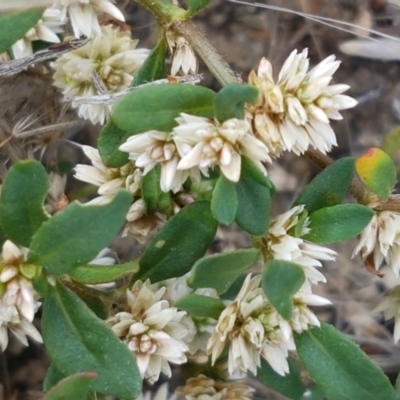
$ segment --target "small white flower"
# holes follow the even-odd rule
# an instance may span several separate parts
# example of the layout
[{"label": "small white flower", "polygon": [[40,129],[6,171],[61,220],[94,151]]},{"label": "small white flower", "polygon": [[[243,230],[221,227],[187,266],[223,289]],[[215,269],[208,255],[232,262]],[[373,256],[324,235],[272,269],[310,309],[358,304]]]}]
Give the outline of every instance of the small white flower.
[{"label": "small white flower", "polygon": [[32,42],[35,41],[40,40],[52,43],[59,43],[60,40],[56,33],[60,33],[64,31],[60,27],[64,22],[61,17],[61,12],[57,9],[47,8],[42,17],[36,25],[28,30],[24,37],[18,40],[12,47],[13,54],[15,59],[18,59],[31,56],[33,53]]},{"label": "small white flower", "polygon": [[25,265],[27,260],[28,249],[19,247],[7,239],[3,245],[0,264],[0,346],[3,350],[7,347],[8,341],[8,336],[7,329],[10,329],[23,344],[28,345],[26,335],[30,336],[36,340],[42,342],[41,336],[32,323],[34,315],[38,308],[37,300],[38,296],[33,287],[31,280],[36,276],[38,271],[35,266]]},{"label": "small white flower", "polygon": [[190,73],[194,74],[197,73],[197,67],[198,69],[197,60],[195,54],[192,48],[189,43],[184,37],[177,35],[171,30],[166,30],[166,36],[168,45],[173,58],[171,70],[171,75],[175,76],[181,70],[184,75],[188,75]]},{"label": "small white flower", "polygon": [[393,288],[383,300],[373,311],[376,312],[383,312],[384,314],[385,320],[390,320],[388,319],[394,318],[395,322],[394,327],[394,332],[393,334],[394,338],[394,342],[397,343],[400,338],[400,285],[398,285]]},{"label": "small white flower", "polygon": [[129,158],[134,161],[137,168],[144,168],[143,174],[146,174],[158,164],[161,164],[161,177],[160,182],[161,190],[167,192],[171,190],[175,193],[181,190],[183,185],[189,176],[194,182],[200,182],[200,171],[194,167],[189,170],[178,170],[177,166],[180,159],[175,143],[173,140],[171,133],[167,133],[158,131],[149,131],[144,133],[135,135],[128,138],[126,142],[119,147],[119,150],[129,153]]},{"label": "small white flower", "polygon": [[181,113],[180,117],[176,119],[179,125],[173,129],[173,137],[181,158],[177,168],[185,170],[192,168],[197,167],[208,177],[207,169],[218,166],[225,177],[232,182],[236,182],[239,180],[241,171],[241,156],[245,156],[257,164],[262,171],[267,173],[261,162],[267,161],[271,161],[268,152],[268,148],[250,132],[250,126],[247,121],[234,118],[226,121],[221,124],[206,118]]},{"label": "small white flower", "polygon": [[54,8],[61,7],[62,11],[63,19],[66,19],[67,14],[69,16],[75,37],[79,38],[82,34],[90,38],[96,35],[101,35],[101,29],[98,20],[98,13],[105,13],[110,15],[116,19],[121,21],[125,21],[125,18],[119,9],[113,5],[114,0],[55,0],[53,6]]},{"label": "small white flower", "polygon": [[88,165],[78,164],[75,168],[75,178],[99,187],[98,192],[99,195],[107,199],[114,196],[120,188],[127,188],[133,195],[137,194],[140,188],[142,175],[140,170],[136,169],[130,162],[119,168],[108,168],[103,162],[97,149],[83,144],[81,147],[86,156],[91,160],[92,166]]},{"label": "small white flower", "polygon": [[[316,269],[323,266],[320,260],[327,261],[331,261],[335,260],[336,251],[308,242],[300,237],[309,232],[308,223],[308,218],[302,221],[299,219],[304,210],[304,205],[299,205],[280,215],[271,221],[266,243],[266,256],[270,259],[285,260],[297,264],[303,268],[306,278],[309,283],[315,284],[319,282],[326,282],[326,277]],[[298,237],[294,236],[294,229],[300,223],[302,224]]]},{"label": "small white flower", "polygon": [[271,64],[264,57],[261,61],[257,74],[253,71],[249,74],[249,83],[258,88],[259,92],[258,102],[247,106],[247,119],[252,123],[253,131],[263,140],[274,155],[279,156],[282,151],[292,151],[297,155],[302,154],[311,146],[325,153],[330,151],[331,147],[337,144],[335,135],[329,123],[329,119],[342,119],[339,110],[354,107],[357,103],[353,98],[341,94],[350,87],[342,84],[329,86],[332,76],[339,66],[340,62],[336,61],[334,56],[328,57],[308,72],[309,62],[307,55],[307,48],[297,55],[296,49],[292,52],[282,67],[276,84],[273,79]]},{"label": "small white flower", "polygon": [[185,353],[188,349],[181,339],[187,335],[187,330],[181,321],[186,313],[178,310],[174,307],[170,307],[169,302],[161,299],[165,291],[165,287],[154,292],[149,281],[144,283],[137,281],[131,289],[127,291],[127,311],[120,312],[108,319],[106,323],[128,347],[135,355],[139,370],[142,376],[153,383],[158,380],[161,372],[170,377],[172,372],[168,363],[181,364],[187,361]]},{"label": "small white flower", "polygon": [[[98,87],[94,81],[93,74],[97,76],[100,84],[107,93],[119,92],[128,88],[149,53],[148,49],[135,49],[138,41],[132,40],[130,32],[122,31],[111,25],[101,27],[101,33],[82,47],[71,51],[61,56],[51,65],[55,69],[54,80],[54,86],[62,90],[64,96],[68,98],[93,96],[98,94]],[[72,107],[78,107],[78,113],[80,117],[91,120],[93,124],[99,123],[104,124],[110,113],[111,106],[100,104],[77,104],[72,101]]]},{"label": "small white flower", "polygon": [[368,263],[372,263],[375,269],[379,270],[384,260],[391,268],[396,277],[399,277],[400,265],[400,213],[392,211],[382,211],[373,216],[370,222],[360,235],[358,244],[353,252],[353,258],[356,254],[360,254],[364,262]]}]

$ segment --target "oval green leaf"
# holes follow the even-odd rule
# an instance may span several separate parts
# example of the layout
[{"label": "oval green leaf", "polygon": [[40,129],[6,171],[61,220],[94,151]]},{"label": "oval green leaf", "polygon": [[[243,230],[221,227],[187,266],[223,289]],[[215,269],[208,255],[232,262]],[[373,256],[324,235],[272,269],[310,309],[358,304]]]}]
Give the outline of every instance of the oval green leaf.
[{"label": "oval green leaf", "polygon": [[97,377],[97,373],[93,372],[82,372],[65,378],[58,383],[44,396],[43,400],[64,400],[68,399],[79,400],[86,400],[90,390],[89,388],[91,381]]},{"label": "oval green leaf", "polygon": [[82,284],[98,284],[112,282],[123,278],[128,275],[133,274],[137,272],[139,268],[138,262],[129,262],[124,264],[114,265],[93,265],[79,266],[71,271],[69,275],[71,279]]},{"label": "oval green leaf", "polygon": [[12,12],[0,14],[0,53],[7,51],[13,44],[24,36],[28,31],[31,28],[38,23],[43,14],[43,9],[32,9],[28,11],[24,11]]},{"label": "oval green leaf", "polygon": [[238,205],[238,198],[235,184],[227,179],[221,175],[218,180],[214,189],[211,202],[211,207],[212,213],[215,219],[221,224],[226,225],[230,225],[235,219],[237,211]]},{"label": "oval green leaf", "polygon": [[238,225],[244,230],[254,235],[262,235],[267,232],[269,225],[269,216],[271,201],[270,189],[267,186],[260,184],[258,178],[255,179],[253,175],[254,171],[252,165],[252,163],[242,162],[242,168],[241,177],[239,181],[236,185],[238,200],[238,207],[235,220]]},{"label": "oval green leaf", "polygon": [[224,303],[220,299],[207,296],[203,295],[194,294],[190,294],[181,298],[174,303],[174,307],[187,312],[189,314],[194,317],[204,317],[209,318],[218,319],[221,313],[225,308]]},{"label": "oval green leaf", "polygon": [[357,236],[368,225],[374,214],[373,210],[365,206],[357,204],[344,204],[320,209],[310,215],[310,222],[309,226],[311,230],[307,235],[303,236],[303,238],[312,242],[325,244],[338,242],[348,240]]},{"label": "oval green leaf", "polygon": [[267,297],[284,319],[289,320],[291,319],[293,307],[293,295],[296,294],[305,281],[305,275],[303,269],[299,266],[293,263],[281,260],[273,260],[267,262],[262,273],[262,287]]},{"label": "oval green leaf", "polygon": [[153,238],[139,262],[140,268],[139,273],[133,278],[144,280],[150,278],[152,283],[175,277],[181,276],[188,272],[196,261],[205,254],[206,250],[213,240],[217,229],[217,222],[212,216],[209,202],[196,202],[185,207],[177,214],[169,220],[160,232]]},{"label": "oval green leaf", "polygon": [[217,119],[221,122],[223,122],[231,118],[244,119],[244,107],[245,103],[252,103],[257,100],[258,95],[258,91],[254,86],[246,84],[238,84],[234,83],[225,87],[219,91],[214,101],[214,112]]},{"label": "oval green leaf", "polygon": [[102,129],[99,136],[98,143],[98,150],[104,164],[111,168],[119,168],[125,165],[129,161],[129,157],[128,153],[119,151],[119,146],[132,134],[118,127],[114,122],[111,117],[106,124]]},{"label": "oval green leaf", "polygon": [[247,249],[239,250],[227,253],[217,254],[202,258],[195,263],[191,276],[188,281],[188,285],[195,289],[202,288],[214,288],[218,294],[222,294],[226,292],[241,274],[254,264],[256,263],[261,253],[256,249],[252,248],[253,249]]},{"label": "oval green leaf", "polygon": [[170,131],[176,124],[175,118],[177,118],[181,112],[210,118],[213,117],[213,112],[212,103],[216,95],[213,91],[201,86],[178,84],[164,84],[140,88],[129,93],[125,97],[115,104],[112,114],[114,122],[117,126],[133,135],[151,130]]},{"label": "oval green leaf", "polygon": [[330,325],[322,323],[321,328],[312,328],[294,336],[298,355],[300,359],[310,376],[330,400],[375,400],[379,399],[396,400],[396,394],[389,380],[378,366],[373,363],[360,349],[357,345],[352,342],[343,334]]},{"label": "oval green leaf", "polygon": [[378,148],[371,148],[362,156],[357,159],[356,164],[356,169],[359,176],[368,189],[369,189],[378,196],[381,201],[386,201],[393,190],[396,182],[397,176],[396,168],[390,156],[382,150]]},{"label": "oval green leaf", "polygon": [[165,58],[167,49],[167,42],[163,34],[162,34],[156,46],[150,53],[139,70],[134,79],[131,86],[134,87],[151,82],[155,80],[164,78],[166,74],[165,62]]},{"label": "oval green leaf", "polygon": [[62,374],[69,375],[84,371],[95,371],[99,376],[91,382],[90,389],[104,394],[108,394],[123,398],[136,398],[141,391],[142,379],[133,356],[127,346],[121,342],[113,332],[105,326],[103,321],[96,317],[83,301],[70,290],[58,283],[56,287],[52,287],[45,298],[42,317],[42,332],[46,348],[55,366]]},{"label": "oval green leaf", "polygon": [[321,208],[333,206],[342,203],[352,180],[354,168],[355,157],[343,157],[329,166],[315,177],[305,188],[296,200],[293,206],[304,204],[309,213],[311,213]]},{"label": "oval green leaf", "polygon": [[269,363],[262,358],[261,361],[261,366],[257,370],[257,378],[268,387],[282,394],[290,399],[297,400],[302,399],[303,395],[306,391],[306,389],[301,379],[300,372],[295,362],[290,358],[288,359],[289,367],[289,373],[284,376],[279,375],[269,364]]},{"label": "oval green leaf", "polygon": [[43,265],[47,272],[54,275],[60,275],[68,272],[78,266],[89,262],[115,238],[125,221],[125,217],[132,201],[131,195],[128,191],[120,190],[113,200],[107,204],[101,205],[83,205],[77,202],[72,203],[65,209],[57,214],[41,226],[32,239],[29,256],[29,260],[35,264]]},{"label": "oval green leaf", "polygon": [[14,242],[23,246],[29,247],[32,237],[42,224],[50,218],[44,209],[44,200],[48,191],[48,177],[45,169],[39,162],[32,160],[24,160],[13,165],[8,172],[5,178],[1,189],[0,206],[0,222],[2,229],[8,238]]},{"label": "oval green leaf", "polygon": [[43,391],[47,392],[48,391],[59,382],[66,377],[65,376],[65,375],[60,372],[55,366],[52,362],[47,370],[43,384]]}]

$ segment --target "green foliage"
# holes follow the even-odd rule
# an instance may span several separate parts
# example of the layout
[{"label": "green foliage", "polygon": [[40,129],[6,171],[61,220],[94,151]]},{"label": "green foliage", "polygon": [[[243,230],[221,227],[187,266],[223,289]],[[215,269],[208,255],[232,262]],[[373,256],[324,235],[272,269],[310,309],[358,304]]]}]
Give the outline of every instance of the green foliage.
[{"label": "green foliage", "polygon": [[78,296],[59,283],[50,289],[45,299],[42,317],[42,332],[46,348],[56,367],[62,374],[69,375],[84,371],[92,371],[97,373],[98,377],[91,382],[89,389],[102,393],[124,398],[135,398],[141,392],[142,379],[132,354],[125,344],[120,341],[114,333],[105,326],[103,321],[97,318],[93,313]]},{"label": "green foliage", "polygon": [[356,164],[356,169],[360,178],[369,190],[370,190],[378,196],[381,201],[386,201],[393,190],[396,182],[397,176],[396,166],[394,164],[390,156],[380,149],[378,148],[371,148],[367,153],[357,159]]},{"label": "green foliage", "polygon": [[91,265],[79,266],[72,270],[69,274],[71,279],[82,284],[98,284],[111,282],[119,280],[128,275],[134,274],[139,270],[139,266],[137,262],[127,262],[127,263],[116,265]]},{"label": "green foliage", "polygon": [[31,262],[43,266],[49,274],[60,275],[68,272],[78,266],[89,262],[105,247],[113,240],[125,222],[125,217],[132,200],[131,195],[126,190],[121,190],[112,201],[104,205],[82,205],[77,202],[72,203],[65,209],[56,214],[53,218],[42,224],[32,239],[29,256]]},{"label": "green foliage", "polygon": [[300,360],[311,377],[330,400],[375,400],[380,399],[395,400],[397,396],[391,384],[380,368],[373,363],[360,349],[343,334],[330,325],[323,323],[320,328],[311,328],[295,336],[297,350]]},{"label": "green foliage", "polygon": [[271,201],[270,188],[267,178],[262,176],[262,171],[256,172],[254,164],[242,157],[242,165],[241,178],[236,186],[238,198],[238,207],[235,221],[242,229],[254,235],[264,235],[268,229],[269,223],[269,214]]},{"label": "green foliage", "polygon": [[13,44],[24,36],[28,31],[31,28],[37,24],[43,13],[43,9],[32,9],[28,11],[19,11],[0,14],[0,53],[7,51]]},{"label": "green foliage", "polygon": [[211,0],[187,0],[189,7],[189,11],[190,15],[194,15],[196,14],[207,7]]},{"label": "green foliage", "polygon": [[213,115],[212,103],[216,95],[212,90],[199,86],[176,84],[162,84],[136,89],[128,94],[116,104],[113,109],[113,119],[117,126],[127,131],[132,135],[150,130],[170,131],[176,124],[175,119],[180,113],[184,112],[189,114],[211,118]]},{"label": "green foliage", "polygon": [[69,376],[61,381],[48,392],[42,400],[66,400],[70,399],[77,400],[86,400],[89,393],[89,388],[91,381],[97,377],[97,374],[94,372],[82,372],[77,374]]},{"label": "green foliage", "polygon": [[219,91],[214,101],[214,112],[216,117],[221,123],[231,118],[244,119],[244,107],[245,103],[252,103],[257,100],[258,94],[258,90],[253,86],[245,84],[230,84]]},{"label": "green foliage", "polygon": [[48,391],[60,381],[65,378],[65,375],[60,372],[55,366],[52,362],[47,370],[45,378],[43,384],[43,391],[46,392]]},{"label": "green foliage", "polygon": [[98,150],[103,162],[108,166],[114,168],[118,168],[123,166],[129,161],[129,157],[128,153],[123,152],[119,151],[119,147],[130,135],[130,133],[118,127],[111,117],[106,124],[102,129],[98,141]]},{"label": "green foliage", "polygon": [[365,206],[357,204],[344,204],[320,209],[310,215],[310,224],[311,232],[304,236],[303,238],[312,242],[319,243],[333,243],[351,239],[358,235],[368,225],[374,214],[373,210]]},{"label": "green foliage", "polygon": [[225,306],[223,302],[220,299],[198,294],[191,294],[183,297],[179,299],[174,303],[174,307],[187,312],[190,315],[194,317],[206,317],[211,318],[218,319]]},{"label": "green foliage", "polygon": [[194,289],[201,288],[214,288],[217,292],[219,294],[225,293],[231,286],[239,276],[251,266],[256,263],[260,255],[259,251],[253,248],[251,249],[247,249],[239,250],[227,253],[217,254],[202,258],[195,263],[192,274],[187,283]]},{"label": "green foliage", "polygon": [[162,191],[160,185],[161,173],[161,169],[160,165],[156,165],[155,167],[144,176],[142,183],[141,191],[141,195],[146,205],[148,214],[153,214],[157,211],[167,215],[171,215],[173,210],[173,204],[170,192],[166,193]]},{"label": "green foliage", "polygon": [[139,263],[140,267],[139,273],[135,275],[135,279],[145,280],[149,277],[152,283],[175,277],[181,276],[188,272],[197,260],[202,257],[213,240],[217,229],[217,222],[212,216],[209,202],[197,202],[183,208],[180,212],[170,219],[163,228],[152,240],[146,249]]},{"label": "green foliage", "polygon": [[288,360],[289,366],[289,373],[284,376],[279,375],[269,364],[268,362],[261,358],[261,367],[258,368],[257,373],[257,378],[267,386],[272,389],[282,394],[290,399],[297,400],[301,400],[306,389],[301,379],[300,372],[297,366],[293,360],[289,358]]},{"label": "green foliage", "polygon": [[333,206],[342,203],[350,185],[353,176],[354,168],[354,157],[344,157],[329,166],[315,177],[310,184],[308,184],[296,200],[294,205],[304,204],[308,212],[311,213],[321,208]]},{"label": "green foliage", "polygon": [[238,198],[235,184],[227,179],[222,175],[221,175],[217,181],[216,185],[213,192],[211,203],[211,210],[214,217],[220,224],[226,225],[230,225],[235,219],[237,211],[238,205]]},{"label": "green foliage", "polygon": [[120,167],[129,160],[127,155],[123,156],[118,147],[130,136],[152,130],[156,130],[168,132],[176,125],[175,119],[183,112],[194,115],[213,118],[213,109],[212,104],[216,94],[211,90],[201,86],[177,84],[164,84],[139,88],[130,92],[113,107],[112,118],[101,132],[98,144],[99,151],[104,162],[111,167]]},{"label": "green foliage", "polygon": [[134,87],[151,82],[155,80],[161,79],[165,77],[166,73],[165,63],[165,59],[167,48],[167,43],[163,34],[159,40],[156,46],[152,50],[140,69],[134,78],[132,82],[132,87]]},{"label": "green foliage", "polygon": [[297,293],[305,280],[305,275],[303,269],[299,266],[293,263],[281,260],[271,260],[266,263],[262,273],[262,287],[265,293],[272,304],[285,320],[290,320],[293,308],[293,295]]},{"label": "green foliage", "polygon": [[0,222],[2,229],[7,237],[15,243],[24,246],[28,248],[33,236],[38,229],[49,217],[44,209],[44,200],[47,194],[48,188],[48,177],[45,169],[39,162],[32,160],[25,160],[17,163],[12,166],[5,177],[1,190],[0,207]]}]

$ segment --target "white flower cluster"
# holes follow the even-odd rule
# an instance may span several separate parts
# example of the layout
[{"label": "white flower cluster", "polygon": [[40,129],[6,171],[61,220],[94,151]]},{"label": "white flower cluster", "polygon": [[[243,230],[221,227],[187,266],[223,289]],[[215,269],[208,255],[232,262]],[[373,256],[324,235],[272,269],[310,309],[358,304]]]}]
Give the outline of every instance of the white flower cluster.
[{"label": "white flower cluster", "polygon": [[375,269],[379,270],[384,260],[389,265],[396,277],[399,277],[400,265],[400,213],[392,211],[382,211],[375,214],[368,225],[363,231],[359,237],[359,241],[353,253],[353,257],[359,253],[365,263],[369,259]]},{"label": "white flower cluster", "polygon": [[277,82],[273,80],[271,63],[264,57],[260,63],[257,74],[253,70],[249,76],[249,84],[254,85],[259,91],[259,97],[256,103],[247,106],[247,118],[251,123],[254,131],[259,138],[264,141],[274,156],[278,156],[284,151],[291,151],[298,155],[307,151],[310,146],[324,153],[330,151],[331,147],[337,144],[335,135],[329,123],[329,119],[342,119],[339,110],[354,107],[357,103],[353,98],[341,94],[350,87],[343,84],[329,86],[332,76],[339,66],[340,62],[335,60],[335,56],[330,56],[309,71],[309,62],[307,49],[298,54],[295,49],[282,66]]},{"label": "white flower cluster", "polygon": [[293,332],[301,332],[308,329],[309,325],[319,326],[319,320],[307,306],[324,305],[331,304],[328,300],[310,293],[299,291],[293,298],[294,308],[291,320],[287,321],[281,316],[268,300],[264,292],[260,287],[261,275],[253,277],[249,274],[246,278],[240,291],[236,298],[221,314],[215,330],[208,343],[208,350],[214,364],[222,352],[226,344],[229,343],[229,351],[228,368],[230,375],[251,372],[257,375],[257,368],[261,365],[260,360],[262,356],[278,374],[283,375],[289,372],[289,366],[287,361],[288,353],[296,349],[293,337]]},{"label": "white flower cluster", "polygon": [[[290,321],[286,321],[276,310],[260,287],[261,275],[253,277],[249,274],[235,300],[221,313],[217,326],[208,343],[208,350],[214,364],[228,342],[229,352],[228,369],[230,374],[243,373],[250,371],[255,375],[260,364],[261,357],[265,359],[277,373],[283,375],[289,372],[287,359],[289,352],[296,349],[293,337],[294,331],[299,333],[313,326],[320,326],[319,320],[308,306],[329,305],[330,301],[322,297],[312,294],[311,285],[320,282],[325,282],[325,277],[315,268],[323,266],[319,260],[334,260],[335,252],[329,249],[305,241],[300,237],[309,232],[307,219],[302,218],[304,205],[295,207],[271,221],[269,231],[263,242],[263,255],[266,260],[285,260],[296,264],[302,267],[305,273],[306,281],[300,289],[293,297],[293,311]],[[293,234],[296,228],[299,231],[297,237]]]},{"label": "white flower cluster", "polygon": [[257,164],[262,171],[266,173],[265,169],[262,164],[263,161],[270,161],[267,147],[251,133],[250,125],[247,121],[234,118],[221,123],[205,118],[182,113],[177,119],[178,125],[169,133],[154,131],[145,132],[128,138],[126,142],[120,146],[120,150],[129,153],[129,158],[134,161],[137,167],[144,168],[144,175],[157,164],[161,164],[161,179],[160,184],[163,191],[169,191],[178,192],[189,177],[195,182],[199,182],[202,174],[208,177],[210,168],[218,167],[223,175],[230,181],[235,182],[239,180],[241,172],[241,156],[245,156]]},{"label": "white flower cluster", "polygon": [[139,370],[143,378],[148,379],[150,383],[156,382],[159,378],[161,372],[169,377],[171,376],[171,369],[168,363],[181,364],[187,361],[185,353],[189,350],[183,339],[188,333],[186,326],[182,322],[185,312],[179,311],[166,300],[161,299],[165,292],[165,286],[155,292],[149,281],[143,282],[137,281],[131,289],[127,291],[127,311],[123,311],[108,319],[106,323],[135,355]]},{"label": "white flower cluster", "polygon": [[26,258],[28,249],[18,247],[8,240],[3,244],[0,265],[0,348],[4,351],[8,344],[8,328],[24,345],[28,345],[27,335],[39,342],[43,342],[40,334],[33,324],[34,315],[38,308],[37,300],[38,296],[34,289],[31,281],[36,275],[37,271],[37,267],[26,264]]},{"label": "white flower cluster", "polygon": [[[130,31],[123,31],[112,25],[102,26],[100,33],[82,47],[69,52],[58,58],[51,66],[55,69],[54,80],[54,85],[62,91],[65,97],[69,98],[78,97],[87,97],[102,94],[99,90],[109,93],[119,92],[128,88],[149,53],[149,49],[136,49],[137,40],[132,40]],[[111,107],[103,104],[76,104],[72,102],[72,107],[78,107],[78,113],[82,118],[89,119],[93,123],[104,124],[109,116]]]},{"label": "white flower cluster", "polygon": [[101,30],[98,19],[99,14],[105,13],[121,21],[126,21],[120,10],[113,4],[113,0],[55,0],[52,6],[44,11],[43,15],[39,22],[26,33],[23,38],[17,41],[12,47],[13,54],[15,59],[27,57],[33,54],[32,42],[40,40],[52,43],[59,43],[61,39],[56,35],[64,31],[62,26],[66,24],[69,18],[75,37],[79,38],[82,34],[90,38],[101,34]]}]

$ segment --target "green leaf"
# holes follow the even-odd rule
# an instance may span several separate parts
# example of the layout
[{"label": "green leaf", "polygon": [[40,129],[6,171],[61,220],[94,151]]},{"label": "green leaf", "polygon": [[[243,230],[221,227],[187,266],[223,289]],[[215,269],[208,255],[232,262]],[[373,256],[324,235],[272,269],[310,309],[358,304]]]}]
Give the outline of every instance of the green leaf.
[{"label": "green leaf", "polygon": [[272,196],[274,195],[276,190],[273,183],[264,174],[256,164],[255,164],[247,158],[246,157],[242,157],[242,170],[246,170],[246,175],[247,177],[260,185],[264,186],[270,189],[271,195]]},{"label": "green leaf", "polygon": [[213,91],[204,87],[200,86],[177,84],[164,84],[140,88],[129,93],[125,97],[115,104],[112,115],[114,121],[117,126],[133,135],[151,130],[170,131],[176,124],[175,118],[177,118],[181,112],[210,118],[213,117],[213,112],[212,103],[216,95]]},{"label": "green leaf", "polygon": [[284,376],[279,375],[269,364],[269,363],[262,358],[261,361],[261,367],[258,368],[257,373],[257,378],[268,387],[276,391],[293,400],[300,400],[306,391],[304,384],[302,382],[299,369],[293,360],[289,358],[288,360],[289,366],[289,373]]},{"label": "green leaf", "polygon": [[65,375],[60,372],[55,366],[52,362],[47,370],[45,378],[43,384],[43,391],[47,392],[48,391],[60,381],[65,378]]},{"label": "green leaf", "polygon": [[267,262],[262,273],[262,287],[268,298],[272,304],[285,320],[290,320],[293,308],[293,295],[297,293],[305,280],[305,275],[303,269],[299,266],[293,263],[281,260],[273,260]]},{"label": "green leaf", "polygon": [[69,375],[84,371],[94,371],[98,374],[98,378],[94,379],[90,385],[90,389],[104,394],[108,394],[123,398],[136,398],[141,391],[142,379],[133,356],[127,346],[119,340],[115,334],[104,325],[104,321],[98,319],[80,298],[71,291],[59,283],[49,290],[44,302],[42,318],[42,332],[46,349],[57,369],[65,375]]},{"label": "green leaf", "polygon": [[217,254],[202,258],[195,263],[192,274],[188,281],[188,285],[194,289],[203,288],[214,288],[218,294],[222,294],[226,292],[241,274],[254,264],[256,263],[261,253],[256,249],[252,248],[250,249],[237,250],[232,252]]},{"label": "green leaf", "polygon": [[242,167],[241,178],[236,185],[238,200],[238,207],[235,221],[242,229],[254,235],[262,235],[267,232],[269,225],[269,215],[271,200],[270,189],[264,185],[260,184],[259,180],[254,177],[254,169],[250,163],[242,162]]},{"label": "green leaf", "polygon": [[310,222],[309,226],[312,231],[303,237],[303,238],[312,242],[325,244],[343,241],[351,239],[357,236],[368,225],[374,214],[373,210],[365,206],[357,204],[344,204],[320,209],[310,215]]},{"label": "green leaf", "polygon": [[28,11],[24,11],[12,12],[0,14],[0,53],[7,51],[14,43],[20,39],[27,33],[29,29],[36,25],[44,13],[42,9],[32,9]]},{"label": "green leaf", "polygon": [[359,348],[343,334],[330,325],[322,323],[321,328],[312,328],[294,336],[298,355],[300,359],[310,376],[330,400],[375,400],[379,399],[396,400],[396,394],[388,379],[379,367],[372,362]]},{"label": "green leaf", "polygon": [[69,275],[71,279],[78,282],[82,284],[98,284],[112,282],[120,279],[128,275],[135,273],[139,270],[139,266],[137,262],[129,262],[124,264],[114,265],[93,265],[79,266],[70,272]]},{"label": "green leaf", "polygon": [[359,176],[368,189],[369,189],[378,196],[381,201],[386,201],[394,189],[397,177],[396,167],[393,162],[390,156],[382,150],[378,148],[371,148],[362,156],[357,159],[356,164],[356,169]]},{"label": "green leaf", "polygon": [[198,294],[191,294],[183,297],[178,300],[174,303],[174,307],[179,309],[185,311],[192,316],[197,317],[206,317],[211,318],[218,319],[221,313],[225,308],[224,303],[220,299]]},{"label": "green leaf", "polygon": [[61,381],[55,386],[44,396],[43,400],[66,400],[70,399],[77,400],[86,400],[89,393],[89,388],[91,381],[97,377],[97,373],[93,372],[82,372],[77,374],[69,376]]},{"label": "green leaf", "polygon": [[400,375],[399,373],[396,379],[395,385],[395,389],[397,396],[398,399],[400,399]]},{"label": "green leaf", "polygon": [[196,14],[207,7],[211,0],[187,0],[189,7],[190,15],[192,16]]},{"label": "green leaf", "polygon": [[128,153],[123,152],[119,151],[119,146],[132,134],[118,127],[114,122],[111,117],[106,124],[102,129],[98,141],[98,150],[104,164],[111,168],[119,168],[125,165],[129,161],[129,157]]},{"label": "green leaf", "polygon": [[350,185],[353,176],[354,168],[354,157],[343,157],[329,166],[314,178],[305,188],[296,200],[293,206],[297,205],[304,204],[308,212],[311,213],[321,208],[332,206],[342,203]]},{"label": "green leaf", "polygon": [[32,160],[25,160],[17,163],[12,166],[5,177],[1,190],[0,207],[0,223],[3,230],[7,237],[12,241],[23,246],[28,247],[34,234],[42,224],[49,218],[44,209],[43,203],[48,191],[48,177],[45,169],[39,162]]},{"label": "green leaf", "polygon": [[141,194],[144,201],[147,207],[147,213],[152,214],[159,211],[167,215],[171,215],[173,210],[173,204],[170,192],[166,193],[162,191],[160,186],[161,172],[161,166],[158,164],[150,171],[143,177],[141,190]]},{"label": "green leaf", "polygon": [[43,265],[47,272],[54,275],[60,275],[68,272],[78,266],[89,262],[105,247],[115,238],[125,221],[125,217],[132,201],[131,194],[121,189],[112,201],[104,205],[83,205],[77,202],[72,203],[65,209],[43,224],[36,233],[32,240],[29,256],[29,260],[35,264]]},{"label": "green leaf", "polygon": [[134,87],[151,82],[155,80],[164,78],[166,74],[165,62],[165,58],[167,49],[167,43],[163,34],[159,40],[155,48],[151,51],[149,55],[144,62],[142,66],[134,78],[132,82],[132,87]]},{"label": "green leaf", "polygon": [[181,276],[188,272],[197,260],[202,257],[213,240],[217,229],[217,221],[212,217],[209,202],[196,202],[185,207],[177,214],[169,220],[163,228],[152,240],[146,249],[139,263],[140,267],[139,273],[135,275],[135,279],[139,279],[144,280],[150,278],[152,283],[175,277]]},{"label": "green leaf", "polygon": [[235,219],[237,211],[238,205],[238,198],[236,189],[236,185],[232,182],[228,180],[222,175],[221,175],[218,180],[214,189],[211,202],[211,210],[214,217],[220,224],[226,225],[230,225]]},{"label": "green leaf", "polygon": [[234,83],[225,87],[219,91],[214,101],[214,111],[216,117],[221,123],[231,118],[244,119],[244,107],[245,103],[252,103],[257,100],[258,94],[258,90],[253,86],[245,84],[238,84]]}]

